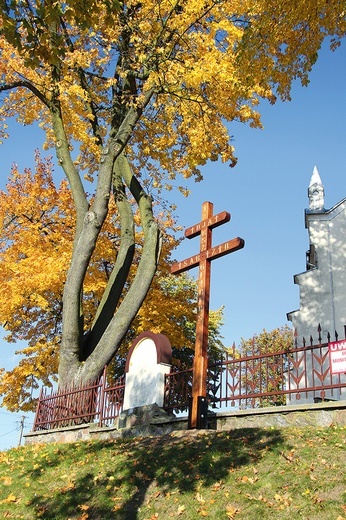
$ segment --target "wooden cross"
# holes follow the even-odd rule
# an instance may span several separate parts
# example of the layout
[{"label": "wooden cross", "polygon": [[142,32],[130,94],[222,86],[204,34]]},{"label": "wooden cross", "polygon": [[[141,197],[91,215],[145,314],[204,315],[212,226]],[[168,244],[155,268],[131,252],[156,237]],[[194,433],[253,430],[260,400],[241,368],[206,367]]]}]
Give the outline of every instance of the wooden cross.
[{"label": "wooden cross", "polygon": [[171,274],[178,274],[188,270],[199,265],[198,295],[195,351],[193,367],[192,400],[192,406],[190,412],[190,428],[197,428],[200,423],[199,402],[202,397],[206,397],[208,355],[207,356],[209,313],[210,285],[211,261],[215,259],[240,249],[244,247],[244,240],[238,237],[212,248],[212,229],[230,220],[231,216],[225,211],[213,216],[213,204],[210,202],[204,202],[202,206],[202,218],[201,222],[185,230],[185,237],[190,239],[200,234],[200,253],[180,262],[174,263],[171,268]]}]

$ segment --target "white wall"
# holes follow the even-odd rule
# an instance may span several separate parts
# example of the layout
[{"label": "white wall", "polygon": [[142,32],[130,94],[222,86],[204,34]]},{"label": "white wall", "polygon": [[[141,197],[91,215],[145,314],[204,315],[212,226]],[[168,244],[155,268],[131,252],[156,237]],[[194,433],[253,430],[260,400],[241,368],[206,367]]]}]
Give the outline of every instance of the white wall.
[{"label": "white wall", "polygon": [[[314,244],[317,258],[317,267],[296,275],[293,280],[299,285],[300,309],[288,314],[288,318],[292,323],[298,334],[298,346],[302,345],[303,336],[309,342],[310,335],[314,336],[314,344],[318,342],[317,328],[320,323],[322,330],[322,343],[327,342],[327,332],[331,334],[331,341],[334,341],[334,332],[338,331],[339,339],[344,339],[344,326],[346,324],[346,198],[330,210],[314,211],[306,210],[306,226],[308,230],[310,244]],[[322,374],[328,369],[329,361],[328,355],[321,365],[319,355],[314,361],[311,354],[306,361],[308,384],[312,384],[313,367]],[[332,399],[346,399],[345,395],[335,391],[326,391],[325,397]],[[309,392],[309,396],[301,395],[299,403],[313,402],[313,395]],[[320,380],[315,374],[315,386]],[[297,405],[297,401],[293,398],[291,402]],[[331,380],[336,381],[336,376]],[[317,391],[316,396],[321,394]]]}]

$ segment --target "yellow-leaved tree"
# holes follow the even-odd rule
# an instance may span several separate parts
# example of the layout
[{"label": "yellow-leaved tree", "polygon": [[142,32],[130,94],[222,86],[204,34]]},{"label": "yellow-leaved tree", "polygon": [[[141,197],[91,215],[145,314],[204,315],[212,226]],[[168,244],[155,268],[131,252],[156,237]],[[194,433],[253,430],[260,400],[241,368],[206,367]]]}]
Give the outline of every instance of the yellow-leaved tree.
[{"label": "yellow-leaved tree", "polygon": [[[236,120],[260,127],[260,117],[255,108],[262,97],[274,103],[276,95],[289,100],[291,82],[298,77],[305,85],[323,39],[331,35],[335,46],[346,31],[344,2],[319,0],[149,0],[145,2],[112,0],[34,1],[2,0],[0,15],[0,77],[2,137],[6,135],[6,119],[15,117],[22,124],[38,123],[46,131],[47,145],[55,148],[58,162],[65,174],[72,193],[76,224],[71,231],[67,218],[66,233],[74,233],[73,254],[67,259],[57,254],[57,262],[68,261],[68,267],[63,293],[62,322],[59,356],[59,383],[61,387],[93,381],[113,357],[143,302],[157,268],[163,235],[153,212],[151,190],[169,189],[176,175],[201,177],[198,167],[210,160],[235,161],[227,124]],[[83,295],[87,289],[89,269],[93,269],[93,256],[109,209],[114,203],[118,217],[119,233],[116,258],[97,308],[92,310]],[[93,197],[87,197],[83,179],[84,175],[92,181]],[[143,241],[136,247],[136,227],[141,224]],[[138,204],[139,221],[135,222],[132,199]],[[21,262],[18,262],[16,275],[21,285]],[[37,277],[39,285],[45,284],[42,271]],[[128,276],[132,269],[136,272],[130,282]],[[86,319],[90,311],[93,319]]]},{"label": "yellow-leaved tree", "polygon": [[[49,385],[56,379],[58,367],[62,320],[62,299],[65,280],[72,254],[75,218],[71,192],[65,180],[56,188],[52,178],[53,168],[51,159],[42,159],[36,151],[34,172],[27,168],[22,174],[14,164],[6,191],[0,191],[0,276],[3,289],[0,296],[0,321],[8,331],[7,340],[11,342],[23,341],[28,345],[18,352],[19,360],[17,367],[7,371],[3,370],[0,379],[0,393],[3,397],[3,404],[12,410],[31,410],[35,405],[36,390],[40,382]],[[140,332],[147,330],[164,333],[169,337],[172,345],[176,364],[191,367],[195,333],[194,321],[196,317],[197,291],[196,282],[188,276],[176,277],[169,275],[169,257],[177,242],[172,234],[176,228],[170,214],[162,210],[157,215],[159,223],[166,231],[163,237],[162,252],[157,271],[145,300],[127,332],[108,373],[122,376],[127,353],[131,343]],[[83,301],[85,331],[89,330],[116,260],[117,246],[121,232],[115,207],[112,203],[104,223],[84,282]],[[222,309],[211,312],[209,344],[212,352],[222,348],[220,329],[222,321]],[[139,256],[136,251],[128,278],[129,284],[134,276]],[[144,240],[138,228],[138,241],[141,246]]]}]

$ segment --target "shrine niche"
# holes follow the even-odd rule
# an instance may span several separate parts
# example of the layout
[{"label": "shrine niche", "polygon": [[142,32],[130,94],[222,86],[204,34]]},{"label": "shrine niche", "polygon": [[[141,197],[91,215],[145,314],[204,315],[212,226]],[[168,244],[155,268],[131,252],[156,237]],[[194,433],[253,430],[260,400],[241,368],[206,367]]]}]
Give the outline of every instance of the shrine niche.
[{"label": "shrine niche", "polygon": [[127,410],[144,406],[155,404],[159,407],[163,407],[164,396],[165,376],[170,371],[172,360],[172,351],[170,343],[168,339],[165,335],[147,331],[140,334],[133,343],[128,354],[125,368],[126,376],[124,403],[123,410]]}]

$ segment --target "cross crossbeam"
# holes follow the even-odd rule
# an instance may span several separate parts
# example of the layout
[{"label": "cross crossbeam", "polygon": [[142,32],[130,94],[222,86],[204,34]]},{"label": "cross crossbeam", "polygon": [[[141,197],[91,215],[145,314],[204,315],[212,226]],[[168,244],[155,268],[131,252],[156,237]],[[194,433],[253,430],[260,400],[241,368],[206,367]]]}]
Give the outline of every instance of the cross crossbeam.
[{"label": "cross crossbeam", "polygon": [[244,240],[238,237],[214,247],[212,245],[212,229],[213,229],[229,221],[231,217],[226,210],[213,216],[213,204],[210,202],[204,202],[202,206],[202,220],[197,224],[185,230],[185,237],[190,239],[200,235],[200,251],[199,253],[180,262],[176,262],[171,266],[171,274],[178,274],[193,268],[199,265],[198,292],[197,315],[195,349],[193,368],[192,405],[190,412],[190,428],[197,428],[201,421],[199,416],[198,403],[200,398],[206,397],[206,392],[208,357],[207,349],[208,343],[209,310],[210,288],[211,261],[238,250],[244,247]]}]

